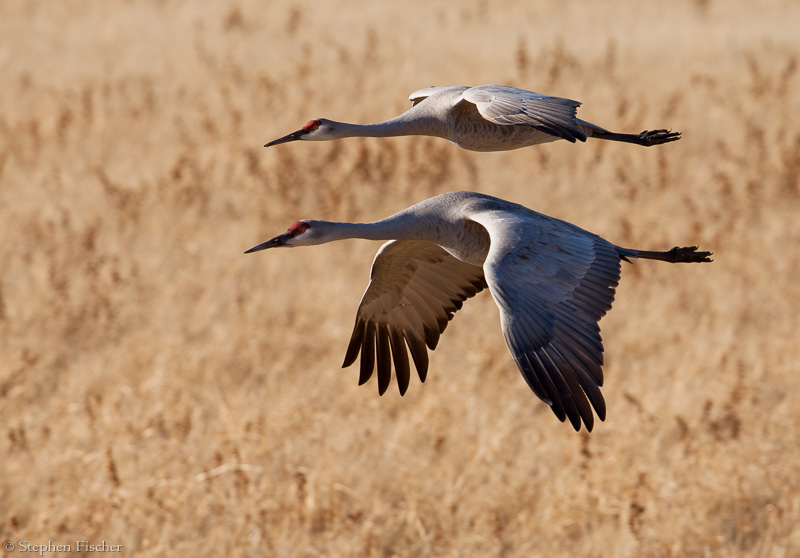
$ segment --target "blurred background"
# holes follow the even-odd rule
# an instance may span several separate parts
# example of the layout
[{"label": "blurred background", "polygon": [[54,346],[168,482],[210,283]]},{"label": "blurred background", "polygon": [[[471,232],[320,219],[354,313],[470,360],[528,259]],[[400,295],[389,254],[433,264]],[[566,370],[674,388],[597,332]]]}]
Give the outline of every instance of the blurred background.
[{"label": "blurred background", "polygon": [[[800,556],[800,283],[800,75],[800,3],[789,1],[702,0],[665,2],[423,1],[383,3],[361,1],[203,2],[156,0],[57,2],[5,0],[0,8],[0,539],[14,544],[120,543],[129,556]],[[416,379],[403,399],[393,387],[379,398],[375,381],[357,388],[357,369],[339,369],[378,242],[358,241],[243,256],[242,251],[281,232],[299,218],[372,221],[436,194],[459,189],[490,193],[577,224],[622,246],[653,250],[696,244],[715,253],[713,264],[677,267],[651,261],[625,265],[614,308],[601,322],[606,350],[607,421],[577,434],[530,393],[504,346],[496,307],[487,292],[468,302],[441,339],[424,386]],[[260,147],[318,117],[361,123],[383,121],[409,108],[408,93],[432,85],[473,85],[504,84],[582,101],[579,117],[618,132],[670,127],[684,133],[680,142],[649,149],[610,142],[556,143],[504,153],[472,153],[435,138],[357,139]]]}]

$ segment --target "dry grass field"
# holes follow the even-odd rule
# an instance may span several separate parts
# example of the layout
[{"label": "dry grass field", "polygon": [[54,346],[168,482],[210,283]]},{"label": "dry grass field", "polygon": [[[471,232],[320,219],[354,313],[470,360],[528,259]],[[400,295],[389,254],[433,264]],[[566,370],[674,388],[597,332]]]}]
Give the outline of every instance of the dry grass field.
[{"label": "dry grass field", "polygon": [[[800,16],[800,3],[786,1],[709,0],[661,2],[425,1],[194,2],[173,0],[59,2],[4,0],[0,10],[0,542],[39,544],[71,544],[76,557],[76,540],[121,545],[125,556],[670,557],[800,557]],[[601,322],[606,350],[607,420],[588,435],[559,422],[525,385],[504,345],[496,307],[487,292],[468,302],[443,335],[424,386],[416,379],[402,399],[394,388],[379,398],[375,381],[358,388],[356,369],[339,369],[377,243],[360,241],[243,256],[242,251],[285,230],[297,218],[373,221],[432,195],[458,189],[484,191],[570,221],[623,246],[653,250],[697,243],[716,254],[714,264],[686,266],[643,261],[625,265],[614,308]],[[681,142],[650,149],[593,140],[577,145],[562,142],[505,153],[473,153],[433,138],[357,139],[260,147],[317,116],[367,124],[391,117],[408,108],[407,94],[426,85],[501,83],[581,100],[580,117],[619,132],[668,127],[684,132]]]}]

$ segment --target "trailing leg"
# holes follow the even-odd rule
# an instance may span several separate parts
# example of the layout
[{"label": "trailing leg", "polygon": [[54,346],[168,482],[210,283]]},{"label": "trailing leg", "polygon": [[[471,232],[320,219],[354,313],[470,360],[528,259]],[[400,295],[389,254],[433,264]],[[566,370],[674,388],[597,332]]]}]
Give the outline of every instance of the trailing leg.
[{"label": "trailing leg", "polygon": [[646,251],[627,249],[619,249],[620,257],[626,260],[630,257],[637,258],[658,260],[673,263],[692,263],[711,262],[710,256],[714,253],[705,251],[698,251],[698,246],[686,247],[676,247],[664,252],[656,251]]},{"label": "trailing leg", "polygon": [[644,131],[639,134],[624,134],[594,130],[592,132],[592,137],[599,139],[629,143],[648,147],[676,141],[681,138],[681,132],[673,132],[670,130],[660,129],[658,130]]}]

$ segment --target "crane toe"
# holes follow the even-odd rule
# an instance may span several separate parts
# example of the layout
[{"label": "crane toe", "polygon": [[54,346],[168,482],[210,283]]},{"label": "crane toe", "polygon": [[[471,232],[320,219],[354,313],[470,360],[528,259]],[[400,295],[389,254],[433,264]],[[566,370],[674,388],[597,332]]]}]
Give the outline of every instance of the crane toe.
[{"label": "crane toe", "polygon": [[681,132],[672,132],[671,130],[663,129],[647,131],[649,130],[646,130],[640,133],[637,137],[642,141],[641,145],[648,146],[653,146],[676,141],[681,139]]}]

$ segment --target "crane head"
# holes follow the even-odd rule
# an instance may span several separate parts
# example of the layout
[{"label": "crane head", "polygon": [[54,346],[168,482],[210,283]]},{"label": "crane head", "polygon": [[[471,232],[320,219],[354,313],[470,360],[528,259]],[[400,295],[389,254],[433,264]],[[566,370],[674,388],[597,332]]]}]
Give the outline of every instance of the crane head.
[{"label": "crane head", "polygon": [[321,118],[308,121],[302,128],[294,132],[265,144],[264,148],[297,140],[320,141],[334,139],[333,133],[335,128],[335,122],[326,119]]},{"label": "crane head", "polygon": [[324,235],[324,227],[314,225],[324,223],[310,220],[301,220],[291,225],[286,232],[265,242],[246,250],[245,253],[250,253],[276,247],[290,247],[320,244],[329,241]]}]

